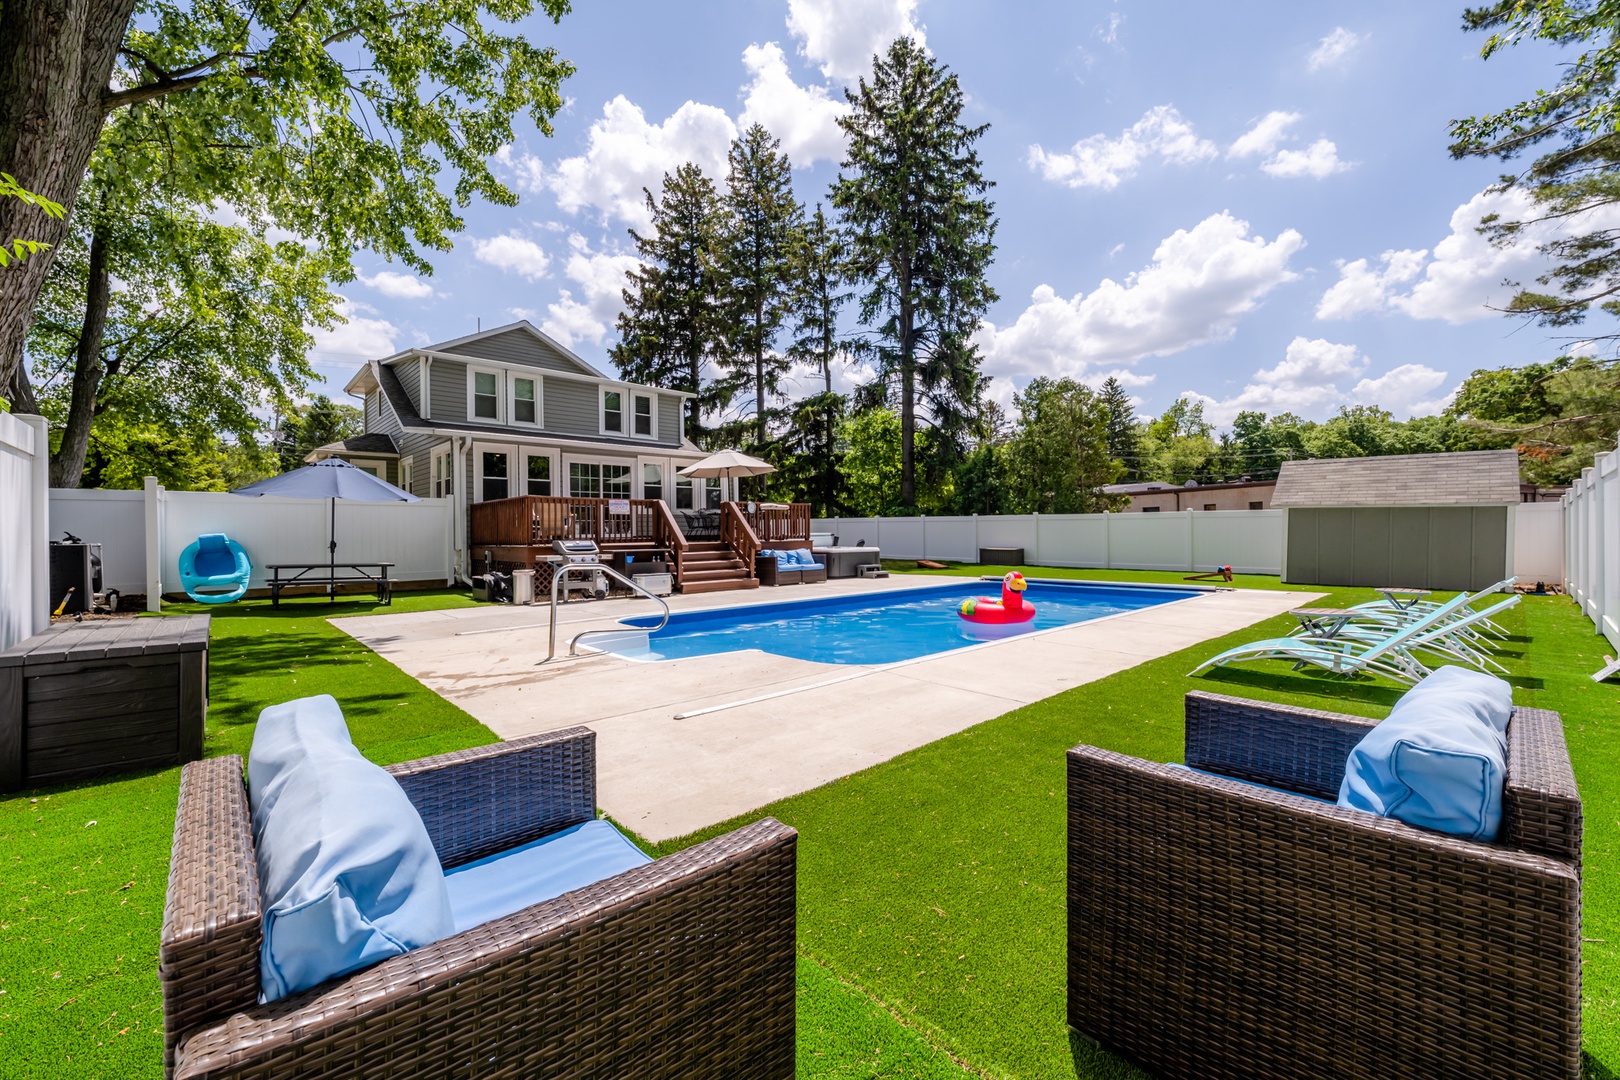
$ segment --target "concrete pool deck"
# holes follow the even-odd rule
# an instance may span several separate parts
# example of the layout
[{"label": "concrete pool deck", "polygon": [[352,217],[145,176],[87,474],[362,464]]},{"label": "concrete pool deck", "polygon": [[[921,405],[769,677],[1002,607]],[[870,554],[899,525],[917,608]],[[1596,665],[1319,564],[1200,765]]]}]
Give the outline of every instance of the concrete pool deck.
[{"label": "concrete pool deck", "polygon": [[[1307,604],[1321,593],[1257,590],[1225,590],[1114,616],[883,667],[822,664],[748,651],[644,663],[604,653],[536,668],[548,650],[547,607],[492,606],[334,619],[333,623],[507,739],[579,724],[597,731],[598,804],[620,822],[653,842],[683,835],[837,779],[1033,702]],[[669,598],[672,613],[976,581],[972,578],[897,576],[878,580],[845,579],[812,585]],[[621,618],[647,613],[651,602],[640,599],[568,604],[558,611],[558,654],[582,630],[616,628]]]}]

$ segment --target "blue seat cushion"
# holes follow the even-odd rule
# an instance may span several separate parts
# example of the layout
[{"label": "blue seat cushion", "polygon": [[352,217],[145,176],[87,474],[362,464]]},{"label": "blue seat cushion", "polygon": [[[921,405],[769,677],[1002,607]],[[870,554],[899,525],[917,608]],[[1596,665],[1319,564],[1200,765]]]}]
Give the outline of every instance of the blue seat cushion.
[{"label": "blue seat cushion", "polygon": [[444,874],[456,932],[461,932],[653,861],[606,820],[594,820],[559,831],[528,844],[451,869]]},{"label": "blue seat cushion", "polygon": [[1506,732],[1512,710],[1510,685],[1495,676],[1457,666],[1442,666],[1404,695],[1386,719],[1371,730],[1349,753],[1338,804],[1395,818],[1416,826],[1478,840],[1494,841],[1500,828],[1506,768]]},{"label": "blue seat cushion", "polygon": [[248,760],[249,802],[264,914],[261,954],[261,994],[269,1002],[452,934],[452,911],[441,865],[420,816],[394,777],[362,757],[352,744],[338,703],[327,694],[269,707],[260,714]]},{"label": "blue seat cushion", "polygon": [[222,534],[205,534],[198,538],[198,549],[193,561],[193,570],[198,577],[211,577],[234,576],[237,569],[235,554],[231,549],[227,537]]}]

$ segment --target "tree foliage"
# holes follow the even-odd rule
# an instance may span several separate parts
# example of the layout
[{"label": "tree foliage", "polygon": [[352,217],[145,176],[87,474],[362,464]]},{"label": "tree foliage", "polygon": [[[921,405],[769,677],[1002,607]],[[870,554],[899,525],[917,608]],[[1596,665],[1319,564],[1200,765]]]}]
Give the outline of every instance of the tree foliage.
[{"label": "tree foliage", "polygon": [[984,383],[971,337],[986,309],[997,297],[986,276],[994,251],[995,217],[975,145],[988,128],[963,124],[964,98],[955,75],[931,58],[915,40],[902,36],[874,61],[873,75],[845,94],[853,108],[839,123],[848,137],[847,151],[830,199],[841,214],[849,277],[860,285],[859,321],[868,331],[856,346],[876,361],[882,380],[898,400],[901,431],[901,504],[917,507],[918,405],[923,403],[942,440],[957,441],[977,414]]},{"label": "tree foliage", "polygon": [[324,445],[360,435],[364,430],[364,418],[360,409],[350,405],[334,402],[325,395],[316,395],[307,403],[295,405],[279,415],[271,442],[281,471],[290,471],[304,465],[306,455]]},{"label": "tree foliage", "polygon": [[1536,212],[1519,220],[1490,215],[1482,221],[1482,229],[1499,245],[1513,244],[1531,227],[1551,221],[1561,226],[1557,235],[1539,246],[1557,265],[1535,282],[1543,288],[1520,287],[1506,309],[1551,327],[1580,324],[1594,305],[1612,315],[1620,315],[1620,228],[1613,225],[1615,215],[1591,213],[1620,202],[1620,103],[1615,80],[1620,67],[1620,7],[1595,0],[1498,0],[1464,12],[1464,28],[1489,32],[1481,54],[1485,60],[1523,41],[1545,42],[1579,52],[1562,65],[1562,75],[1554,86],[1498,112],[1453,121],[1451,153],[1457,157],[1484,157],[1510,161],[1536,150],[1540,154],[1521,170],[1502,176],[1496,190],[1522,190],[1529,195]]},{"label": "tree foliage", "polygon": [[1613,450],[1620,425],[1620,369],[1585,358],[1562,357],[1548,363],[1508,369],[1475,371],[1462,385],[1447,414],[1461,421],[1481,445],[1514,446],[1520,453],[1522,475],[1525,481],[1548,486],[1571,483],[1599,452]]},{"label": "tree foliage", "polygon": [[1020,414],[1019,429],[1006,448],[1007,500],[1018,512],[1061,513],[1092,513],[1117,508],[1125,500],[1101,492],[1102,486],[1114,483],[1125,470],[1121,463],[1110,456],[1107,438],[1109,414],[1106,404],[1087,387],[1069,378],[1053,379],[1042,376],[1033,379],[1014,400]]}]

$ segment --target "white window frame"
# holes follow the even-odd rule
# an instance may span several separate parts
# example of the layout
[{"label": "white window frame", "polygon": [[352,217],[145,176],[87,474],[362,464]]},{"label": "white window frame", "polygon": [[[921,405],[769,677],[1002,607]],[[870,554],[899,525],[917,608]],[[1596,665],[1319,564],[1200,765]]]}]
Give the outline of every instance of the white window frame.
[{"label": "white window frame", "polygon": [[662,492],[660,498],[673,508],[673,492],[674,472],[671,461],[664,458],[641,456],[636,461],[633,485],[637,498],[646,499],[645,488],[645,468],[651,464],[660,468]]},{"label": "white window frame", "polygon": [[513,496],[514,472],[514,459],[521,457],[520,449],[516,445],[508,443],[475,443],[472,447],[472,463],[476,497],[473,501],[480,502],[487,501],[484,490],[484,476],[482,455],[486,453],[495,453],[504,454],[507,459],[507,497]]},{"label": "white window frame", "polygon": [[[543,426],[544,420],[542,379],[538,372],[531,374],[526,372],[508,371],[506,380],[507,390],[507,415],[510,419],[510,426],[538,428]],[[534,382],[534,397],[535,419],[531,421],[521,421],[517,419],[517,409],[516,384],[520,379]]]},{"label": "white window frame", "polygon": [[429,481],[429,491],[433,498],[452,498],[456,489],[456,458],[453,445],[447,443],[433,450],[431,454],[432,466]]},{"label": "white window frame", "polygon": [[399,465],[399,476],[400,482],[398,486],[402,489],[413,494],[414,455],[401,458]]},{"label": "white window frame", "polygon": [[566,495],[566,476],[559,468],[560,456],[555,450],[531,445],[525,445],[519,448],[518,457],[521,467],[522,494],[529,494],[527,489],[528,479],[528,460],[532,457],[547,458],[550,462],[550,472],[551,496]]},{"label": "white window frame", "polygon": [[[506,379],[506,371],[502,368],[469,364],[466,367],[466,414],[469,423],[500,426],[505,424],[506,417],[504,413],[507,402]],[[478,417],[475,410],[475,395],[476,377],[479,374],[493,375],[496,380],[496,418]]]},{"label": "white window frame", "polygon": [[[653,441],[658,440],[658,399],[656,394],[632,389],[629,393],[631,408],[629,412],[629,437]],[[649,433],[644,435],[635,432],[635,402],[645,399],[649,405]]]},{"label": "white window frame", "polygon": [[[631,394],[625,386],[603,384],[599,388],[598,403],[599,433],[606,437],[627,438],[626,423],[630,411],[625,407]],[[606,396],[610,393],[617,393],[620,398],[620,407],[618,411],[620,419],[620,429],[614,432],[608,428],[606,422]]]},{"label": "white window frame", "polygon": [[358,468],[368,469],[375,468],[377,477],[385,481],[387,476],[387,459],[357,457],[347,459],[350,464]]},{"label": "white window frame", "polygon": [[579,454],[570,453],[561,455],[560,470],[556,467],[558,463],[554,459],[554,491],[572,498],[571,467],[576,464],[595,465],[599,467],[606,466],[622,466],[627,465],[631,468],[630,479],[632,498],[639,485],[637,477],[638,459],[629,455],[593,454]]}]

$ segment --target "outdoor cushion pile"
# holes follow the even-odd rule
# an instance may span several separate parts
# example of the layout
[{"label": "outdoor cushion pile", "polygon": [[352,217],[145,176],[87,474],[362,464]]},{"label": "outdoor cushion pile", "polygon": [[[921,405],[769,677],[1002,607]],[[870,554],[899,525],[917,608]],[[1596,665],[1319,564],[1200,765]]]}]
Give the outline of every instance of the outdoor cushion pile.
[{"label": "outdoor cushion pile", "polygon": [[775,560],[779,570],[794,570],[823,569],[823,564],[816,562],[811,551],[804,549],[764,549],[759,552],[760,558],[771,558]]}]

